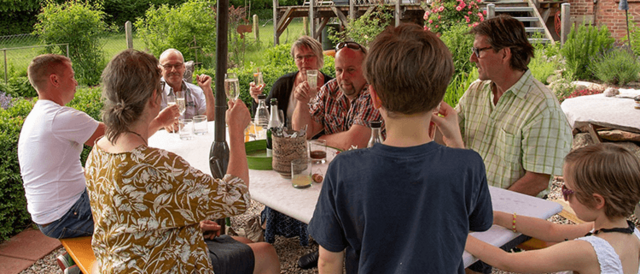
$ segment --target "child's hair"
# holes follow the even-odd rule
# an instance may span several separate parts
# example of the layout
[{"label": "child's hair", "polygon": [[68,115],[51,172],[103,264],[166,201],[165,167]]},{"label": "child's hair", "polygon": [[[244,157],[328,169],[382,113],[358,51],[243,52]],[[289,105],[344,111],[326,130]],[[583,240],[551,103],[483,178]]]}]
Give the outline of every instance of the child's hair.
[{"label": "child's hair", "polygon": [[363,67],[363,73],[368,82],[373,88],[382,102],[382,106],[387,110],[390,117],[394,112],[408,115],[430,111],[440,103],[445,93],[454,70],[451,53],[444,43],[433,33],[415,24],[402,24],[397,27],[389,27],[372,42]]},{"label": "child's hair", "polygon": [[590,207],[596,205],[592,195],[596,192],[605,198],[605,214],[608,218],[619,217],[627,217],[633,212],[636,205],[640,200],[640,161],[636,155],[622,146],[602,143],[577,149],[569,153],[565,159],[566,170],[569,174],[564,174],[574,180],[576,195],[579,202]]}]

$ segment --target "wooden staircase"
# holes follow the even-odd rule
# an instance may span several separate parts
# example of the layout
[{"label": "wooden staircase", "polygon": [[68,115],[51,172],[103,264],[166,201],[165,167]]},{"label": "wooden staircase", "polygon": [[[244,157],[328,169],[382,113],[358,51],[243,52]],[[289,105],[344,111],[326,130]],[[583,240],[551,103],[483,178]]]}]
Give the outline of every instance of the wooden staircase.
[{"label": "wooden staircase", "polygon": [[[495,4],[495,16],[502,14],[507,14],[522,22],[525,26],[525,30],[529,36],[530,43],[553,43],[556,41],[549,31],[545,23],[546,19],[541,15],[533,0],[500,0],[496,1],[483,1],[481,7],[482,10],[487,10],[487,4]],[[537,33],[541,33],[543,38],[533,38],[536,37],[540,37],[540,35],[533,36]]]}]

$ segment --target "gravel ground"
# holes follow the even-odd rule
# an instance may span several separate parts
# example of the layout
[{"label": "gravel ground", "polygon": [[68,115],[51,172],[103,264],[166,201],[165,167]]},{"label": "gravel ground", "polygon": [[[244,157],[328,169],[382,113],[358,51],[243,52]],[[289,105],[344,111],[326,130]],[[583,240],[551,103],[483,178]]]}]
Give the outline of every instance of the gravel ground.
[{"label": "gravel ground", "polygon": [[[317,273],[317,268],[307,270],[303,270],[297,267],[297,262],[300,257],[312,251],[317,250],[317,243],[311,241],[309,248],[300,246],[298,237],[288,238],[277,236],[274,245],[281,262],[281,273],[297,273],[306,274]],[[64,249],[61,248],[54,251],[50,254],[39,260],[29,268],[20,273],[23,274],[62,273],[56,263],[55,258],[59,255],[64,253]],[[231,227],[237,231],[248,227],[247,223],[252,219],[259,215],[265,206],[253,200],[251,208],[245,214],[232,218]],[[551,199],[562,199],[560,188],[562,184],[562,178],[556,178],[553,183],[549,197]],[[548,220],[558,223],[572,223],[559,215],[555,215]],[[494,269],[492,274],[511,274],[513,273]],[[637,227],[639,223],[635,216],[631,215],[631,220],[635,222]]]}]

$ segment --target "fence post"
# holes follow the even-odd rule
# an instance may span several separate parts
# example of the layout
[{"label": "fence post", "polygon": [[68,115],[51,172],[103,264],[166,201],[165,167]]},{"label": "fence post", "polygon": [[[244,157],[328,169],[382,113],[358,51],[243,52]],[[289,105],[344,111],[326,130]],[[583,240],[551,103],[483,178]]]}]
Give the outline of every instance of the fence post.
[{"label": "fence post", "polygon": [[396,27],[400,25],[401,18],[400,3],[401,0],[396,0],[395,3],[395,25]]},{"label": "fence post", "polygon": [[303,31],[304,35],[310,36],[309,35],[309,19],[310,18],[306,17],[301,18],[303,19]]},{"label": "fence post", "polygon": [[132,30],[132,23],[129,21],[128,20],[125,24],[126,41],[128,50],[129,49],[133,49],[133,45]]},{"label": "fence post", "polygon": [[495,4],[488,4],[487,7],[487,19],[491,19],[491,18],[495,17]]},{"label": "fence post", "polygon": [[315,12],[316,0],[310,0],[309,3],[310,3],[309,8],[309,12],[310,32],[310,36],[315,39],[316,37],[316,20]]},{"label": "fence post", "polygon": [[279,43],[278,26],[278,0],[273,0],[273,16],[274,36],[274,46],[277,46]]},{"label": "fence post", "polygon": [[571,28],[570,9],[570,4],[568,3],[563,3],[561,6],[561,46],[562,44],[563,46],[566,41]]},{"label": "fence post", "polygon": [[8,75],[7,62],[7,58],[6,53],[7,49],[5,49],[7,48],[3,49],[4,55],[4,72],[5,84],[9,83],[8,82]]},{"label": "fence post", "polygon": [[259,31],[259,18],[257,14],[254,14],[253,17],[253,25],[254,37],[257,44],[259,44],[260,40]]},{"label": "fence post", "polygon": [[350,0],[349,3],[349,16],[352,22],[356,19],[357,15],[356,17],[355,3],[353,3],[357,0]]}]

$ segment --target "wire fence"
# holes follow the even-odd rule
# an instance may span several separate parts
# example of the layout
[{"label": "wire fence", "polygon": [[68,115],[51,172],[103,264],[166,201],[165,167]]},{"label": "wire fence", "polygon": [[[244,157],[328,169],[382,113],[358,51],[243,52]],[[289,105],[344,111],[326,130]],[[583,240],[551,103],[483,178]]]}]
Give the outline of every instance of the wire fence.
[{"label": "wire fence", "polygon": [[[26,71],[28,66],[32,59],[53,49],[55,53],[69,56],[69,48],[68,44],[62,44],[48,45],[43,43],[38,36],[30,34],[18,34],[20,35],[0,36],[0,79],[6,83],[13,76],[26,76]],[[105,59],[109,60],[123,50],[127,49],[126,37],[124,31],[110,34],[102,40]],[[134,27],[133,34],[133,44],[135,49],[143,50],[144,46],[141,40],[138,39]]]}]

